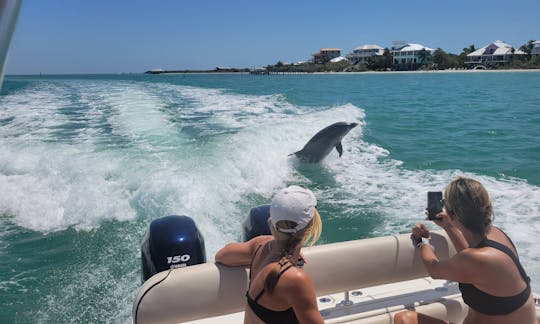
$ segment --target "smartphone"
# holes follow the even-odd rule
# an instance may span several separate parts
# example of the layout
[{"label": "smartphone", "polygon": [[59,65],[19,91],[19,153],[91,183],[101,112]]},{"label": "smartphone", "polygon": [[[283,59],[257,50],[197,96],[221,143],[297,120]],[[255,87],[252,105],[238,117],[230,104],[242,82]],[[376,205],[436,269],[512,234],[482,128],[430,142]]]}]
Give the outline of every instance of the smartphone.
[{"label": "smartphone", "polygon": [[432,192],[431,191],[427,193],[427,202],[428,220],[432,220],[436,219],[436,215],[441,212],[443,207],[442,204],[442,191]]}]

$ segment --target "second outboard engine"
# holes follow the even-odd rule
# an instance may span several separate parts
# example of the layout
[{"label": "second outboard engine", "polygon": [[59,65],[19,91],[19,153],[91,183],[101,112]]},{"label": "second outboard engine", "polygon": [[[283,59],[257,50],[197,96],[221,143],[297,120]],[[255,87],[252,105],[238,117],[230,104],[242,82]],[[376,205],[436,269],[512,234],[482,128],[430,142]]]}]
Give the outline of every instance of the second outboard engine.
[{"label": "second outboard engine", "polygon": [[243,237],[244,241],[248,241],[253,238],[260,235],[272,235],[268,224],[268,220],[270,216],[270,205],[266,205],[262,205],[252,208],[248,216],[242,225],[243,229]]},{"label": "second outboard engine", "polygon": [[155,274],[165,270],[184,267],[199,264],[206,262],[204,240],[195,223],[190,217],[186,216],[171,215],[157,219],[151,222],[150,226],[146,232],[141,245],[141,253],[143,282]]}]

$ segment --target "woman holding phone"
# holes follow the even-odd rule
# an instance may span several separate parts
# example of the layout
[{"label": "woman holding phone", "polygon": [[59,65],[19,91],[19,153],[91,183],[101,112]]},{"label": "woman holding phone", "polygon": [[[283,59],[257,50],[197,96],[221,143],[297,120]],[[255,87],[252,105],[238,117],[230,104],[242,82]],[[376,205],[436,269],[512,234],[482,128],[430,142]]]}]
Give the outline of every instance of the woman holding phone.
[{"label": "woman holding phone", "polygon": [[[493,216],[493,207],[488,193],[481,183],[470,178],[458,177],[447,186],[444,193],[443,211],[437,214],[433,221],[445,230],[458,253],[448,260],[440,261],[429,244],[425,243],[425,239],[430,237],[428,228],[423,224],[417,224],[412,230],[411,237],[416,240],[425,268],[433,279],[445,279],[457,282],[464,301],[470,308],[463,323],[505,323],[538,323],[530,281],[520,262],[516,248],[511,240],[503,231],[492,224]],[[444,323],[444,321],[411,311],[404,311],[395,315],[393,323]]]}]

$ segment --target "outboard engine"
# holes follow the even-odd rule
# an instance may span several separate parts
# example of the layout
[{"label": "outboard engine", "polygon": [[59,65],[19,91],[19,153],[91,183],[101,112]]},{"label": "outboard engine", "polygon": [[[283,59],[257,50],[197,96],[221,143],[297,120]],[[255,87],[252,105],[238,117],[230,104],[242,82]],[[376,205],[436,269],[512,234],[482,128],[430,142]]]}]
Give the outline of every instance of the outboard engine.
[{"label": "outboard engine", "polygon": [[143,282],[155,274],[165,270],[184,267],[199,264],[206,262],[204,240],[195,223],[190,217],[186,216],[171,215],[157,219],[152,221],[144,236],[141,246],[142,274]]},{"label": "outboard engine", "polygon": [[262,205],[252,208],[248,216],[242,225],[243,229],[243,237],[244,241],[248,241],[253,238],[260,235],[272,235],[268,224],[268,220],[270,216],[270,205],[266,204],[267,205]]}]

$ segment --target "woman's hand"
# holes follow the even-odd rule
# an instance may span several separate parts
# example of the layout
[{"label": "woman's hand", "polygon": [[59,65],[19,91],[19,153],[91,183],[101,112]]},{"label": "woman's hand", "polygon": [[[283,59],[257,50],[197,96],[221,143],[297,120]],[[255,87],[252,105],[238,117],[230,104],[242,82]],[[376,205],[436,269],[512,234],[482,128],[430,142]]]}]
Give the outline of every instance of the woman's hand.
[{"label": "woman's hand", "polygon": [[426,220],[432,221],[437,225],[446,230],[454,226],[452,222],[452,218],[448,215],[444,209],[442,211],[435,215],[436,216],[432,219],[428,219],[428,211],[427,209],[425,210]]},{"label": "woman's hand", "polygon": [[418,223],[412,228],[411,237],[412,238],[416,241],[420,240],[420,242],[422,238],[429,238],[429,230],[424,224],[420,223]]},{"label": "woman's hand", "polygon": [[451,217],[443,210],[443,211],[437,214],[433,220],[435,224],[446,230],[447,229],[448,229],[454,226],[453,225]]}]

